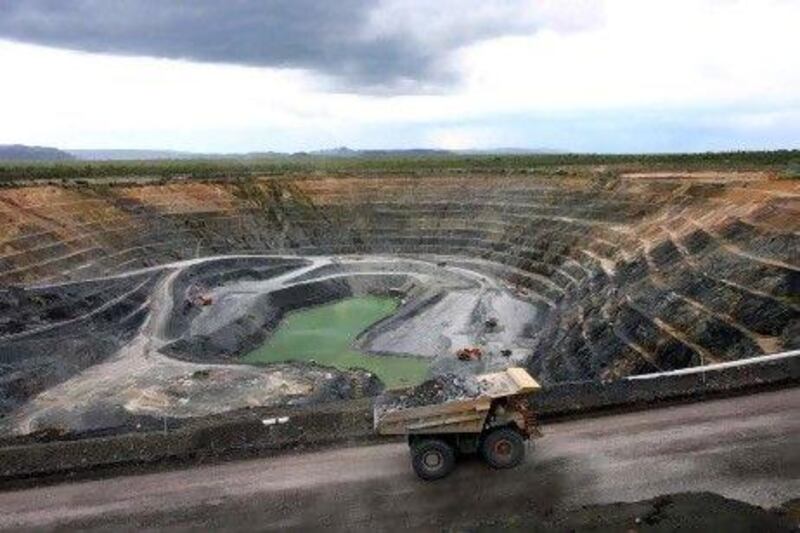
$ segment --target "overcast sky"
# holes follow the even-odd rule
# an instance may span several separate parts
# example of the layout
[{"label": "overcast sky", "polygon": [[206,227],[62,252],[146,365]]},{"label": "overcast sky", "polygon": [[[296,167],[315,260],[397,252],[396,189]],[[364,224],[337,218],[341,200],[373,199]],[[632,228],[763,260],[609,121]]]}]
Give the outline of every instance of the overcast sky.
[{"label": "overcast sky", "polygon": [[0,142],[48,145],[69,148],[139,148],[226,152],[273,150],[290,151],[346,146],[357,148],[445,148],[544,147],[578,151],[617,152],[800,148],[800,0],[192,0],[0,0]]}]

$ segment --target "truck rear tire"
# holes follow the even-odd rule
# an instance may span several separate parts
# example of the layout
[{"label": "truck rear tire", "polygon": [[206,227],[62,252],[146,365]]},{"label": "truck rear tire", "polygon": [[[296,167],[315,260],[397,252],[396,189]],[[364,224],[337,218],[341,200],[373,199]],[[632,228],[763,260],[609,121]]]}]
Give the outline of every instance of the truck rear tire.
[{"label": "truck rear tire", "polygon": [[425,480],[434,480],[443,478],[452,472],[455,467],[455,453],[452,447],[447,443],[439,439],[427,439],[414,444],[411,451],[413,468],[419,477]]},{"label": "truck rear tire", "polygon": [[481,444],[481,454],[484,459],[492,468],[499,469],[504,469],[516,467],[523,461],[525,454],[525,447],[523,438],[518,432],[508,428],[500,428],[488,433]]}]

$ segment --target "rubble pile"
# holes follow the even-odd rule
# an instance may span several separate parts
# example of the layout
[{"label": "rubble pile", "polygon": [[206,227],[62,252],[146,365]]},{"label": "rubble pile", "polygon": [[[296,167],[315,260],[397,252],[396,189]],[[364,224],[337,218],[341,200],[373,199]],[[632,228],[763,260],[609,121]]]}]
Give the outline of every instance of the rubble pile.
[{"label": "rubble pile", "polygon": [[479,397],[484,391],[484,386],[472,376],[461,376],[453,374],[443,374],[426,381],[415,387],[399,391],[387,392],[377,400],[376,409],[379,414],[404,409],[438,404]]}]

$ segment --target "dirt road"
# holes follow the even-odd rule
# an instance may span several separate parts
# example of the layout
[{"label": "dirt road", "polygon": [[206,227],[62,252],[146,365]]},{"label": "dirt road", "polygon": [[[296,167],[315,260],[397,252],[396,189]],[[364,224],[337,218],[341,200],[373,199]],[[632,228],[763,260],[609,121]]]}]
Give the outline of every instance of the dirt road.
[{"label": "dirt road", "polygon": [[531,508],[542,512],[594,503],[639,500],[661,494],[688,491],[710,491],[763,506],[772,506],[800,495],[800,388],[545,426],[545,437],[537,442],[526,463],[514,471],[492,471],[478,461],[466,461],[451,477],[436,483],[422,483],[411,472],[406,445],[393,443],[366,447],[331,450],[143,475],[0,493],[0,528],[43,530],[67,527],[125,530],[156,529],[238,529],[242,530],[331,528],[348,530],[420,528],[430,529]]}]

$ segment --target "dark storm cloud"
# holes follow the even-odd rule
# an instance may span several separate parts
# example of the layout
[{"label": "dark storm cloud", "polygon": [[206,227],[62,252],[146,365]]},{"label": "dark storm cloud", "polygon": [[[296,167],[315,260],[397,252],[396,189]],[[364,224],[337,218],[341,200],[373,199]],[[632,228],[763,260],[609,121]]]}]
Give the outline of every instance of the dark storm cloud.
[{"label": "dark storm cloud", "polygon": [[[463,25],[449,25],[447,35],[421,43],[400,31],[394,31],[389,20],[389,31],[365,32],[377,2],[363,0],[188,0],[0,0],[0,37],[25,42],[94,52],[161,57],[262,66],[304,68],[334,76],[350,89],[365,90],[422,87],[446,82],[451,77],[440,60],[456,47],[483,37],[519,31],[519,22],[510,17],[506,21],[491,17],[488,21],[470,19]],[[455,2],[447,16],[459,18],[459,3]],[[411,11],[422,5],[412,1],[406,4]]]}]

